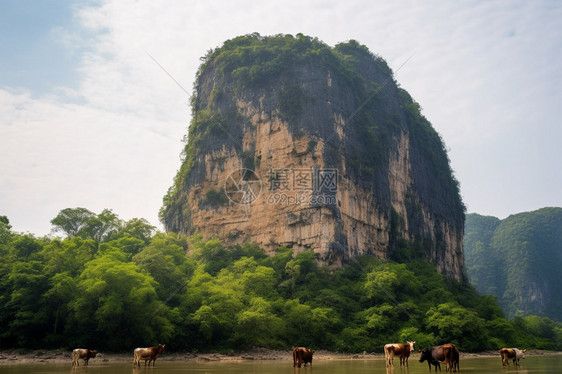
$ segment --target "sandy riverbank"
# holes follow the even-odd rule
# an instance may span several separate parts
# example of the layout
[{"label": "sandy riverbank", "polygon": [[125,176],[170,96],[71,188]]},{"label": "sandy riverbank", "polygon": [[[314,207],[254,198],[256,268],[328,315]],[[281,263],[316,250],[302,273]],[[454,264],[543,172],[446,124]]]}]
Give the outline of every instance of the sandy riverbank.
[{"label": "sandy riverbank", "polygon": [[[290,351],[271,350],[259,348],[249,351],[228,353],[230,354],[214,353],[164,352],[158,359],[158,361],[191,361],[200,362],[223,361],[268,360],[281,360],[292,361],[292,355]],[[0,365],[13,364],[50,362],[55,363],[71,362],[71,351],[61,350],[37,350],[24,352],[16,350],[5,350],[0,352]],[[382,353],[374,353],[346,354],[319,350],[314,353],[314,360],[342,360],[349,359],[372,360],[381,360],[385,358]],[[108,353],[100,352],[91,362],[99,361],[104,362],[123,362],[132,361],[133,357],[132,353]],[[499,351],[488,351],[477,353],[461,353],[461,358],[482,357],[490,357],[499,356]],[[541,355],[562,354],[562,352],[544,351],[533,350],[526,353],[527,356]],[[413,352],[412,356],[416,356],[418,354]]]}]

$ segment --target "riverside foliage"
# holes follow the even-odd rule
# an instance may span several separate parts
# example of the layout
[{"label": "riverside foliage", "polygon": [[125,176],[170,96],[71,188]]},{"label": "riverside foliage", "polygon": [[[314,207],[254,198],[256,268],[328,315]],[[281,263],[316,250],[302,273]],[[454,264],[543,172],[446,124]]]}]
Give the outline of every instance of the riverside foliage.
[{"label": "riverside foliage", "polygon": [[4,348],[72,348],[78,346],[94,347],[99,350],[124,351],[140,345],[163,343],[172,350],[209,351],[239,350],[257,346],[278,349],[287,349],[298,345],[343,352],[381,352],[383,344],[393,341],[415,340],[418,348],[451,341],[464,351],[477,351],[508,346],[547,349],[562,349],[561,324],[548,319],[532,316],[507,320],[494,297],[478,294],[471,285],[446,279],[427,261],[418,259],[400,263],[363,256],[339,271],[317,266],[314,253],[309,251],[294,255],[292,249],[280,247],[272,257],[252,243],[225,248],[219,239],[204,240],[198,235],[190,237],[161,233],[143,219],[122,220],[108,209],[97,215],[83,208],[62,210],[50,223],[67,237],[40,237],[13,232],[8,219],[0,215],[0,346]]}]

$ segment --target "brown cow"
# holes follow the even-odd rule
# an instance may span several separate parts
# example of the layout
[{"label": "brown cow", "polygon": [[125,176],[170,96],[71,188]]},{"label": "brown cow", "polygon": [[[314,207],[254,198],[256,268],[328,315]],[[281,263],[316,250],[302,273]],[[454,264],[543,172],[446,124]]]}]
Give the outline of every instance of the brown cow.
[{"label": "brown cow", "polygon": [[415,341],[411,342],[408,341],[406,344],[396,343],[385,344],[384,349],[386,366],[393,366],[393,360],[394,356],[400,356],[400,365],[408,366],[408,359],[412,351],[414,351],[414,347]]},{"label": "brown cow", "polygon": [[420,350],[421,354],[419,362],[422,362],[427,360],[430,372],[431,370],[431,364],[435,365],[436,371],[438,366],[441,372],[441,368],[439,362],[444,362],[446,367],[446,371],[455,371],[460,370],[459,360],[460,354],[458,350],[454,344],[443,344],[445,345],[436,346],[422,350]]},{"label": "brown cow", "polygon": [[458,349],[454,344],[450,344],[452,347],[450,357],[450,365],[449,370],[454,372],[459,371],[460,373],[460,353]]},{"label": "brown cow", "polygon": [[72,353],[72,366],[79,366],[79,359],[83,359],[84,361],[84,366],[88,366],[90,357],[91,358],[95,358],[97,353],[97,351],[96,350],[84,349],[74,349]]},{"label": "brown cow", "polygon": [[502,366],[509,366],[508,360],[513,358],[513,362],[515,366],[520,366],[519,361],[521,358],[525,359],[525,355],[526,349],[525,350],[521,350],[517,348],[501,348],[500,353],[502,361]]},{"label": "brown cow", "polygon": [[152,360],[153,366],[155,366],[155,362],[158,357],[164,350],[165,345],[160,344],[156,347],[142,348],[136,348],[134,351],[134,359],[133,366],[137,365],[140,366],[140,361],[143,360],[145,361],[145,367],[148,360],[149,367]]},{"label": "brown cow", "polygon": [[304,363],[305,368],[307,363],[310,363],[310,366],[312,366],[312,362],[314,350],[308,349],[304,347],[298,347],[294,348],[292,353],[293,357],[293,367],[297,366],[298,367],[300,368],[303,363]]}]

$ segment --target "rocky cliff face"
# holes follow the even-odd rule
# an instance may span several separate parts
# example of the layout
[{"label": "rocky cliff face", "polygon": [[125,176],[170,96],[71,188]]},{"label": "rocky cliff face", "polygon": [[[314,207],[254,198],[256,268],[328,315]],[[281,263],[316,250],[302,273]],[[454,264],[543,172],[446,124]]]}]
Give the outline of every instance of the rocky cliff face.
[{"label": "rocky cliff face", "polygon": [[464,210],[442,141],[408,94],[397,86],[386,63],[355,42],[342,43],[333,48],[304,35],[264,37],[255,34],[230,40],[206,56],[198,74],[192,103],[193,115],[182,166],[171,189],[165,197],[161,214],[166,229],[190,234],[198,232],[207,237],[218,236],[229,245],[252,240],[271,253],[281,246],[291,247],[296,251],[313,250],[322,264],[338,267],[359,255],[370,254],[383,258],[403,259],[414,256],[425,256],[437,265],[439,271],[458,280],[463,277],[463,251],[462,246]]}]

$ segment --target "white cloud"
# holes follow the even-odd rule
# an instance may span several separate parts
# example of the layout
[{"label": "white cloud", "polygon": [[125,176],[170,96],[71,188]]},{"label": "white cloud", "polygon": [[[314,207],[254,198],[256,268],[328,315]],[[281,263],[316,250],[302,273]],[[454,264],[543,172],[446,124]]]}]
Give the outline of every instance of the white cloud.
[{"label": "white cloud", "polygon": [[[169,120],[165,121],[128,114],[116,114],[73,104],[65,105],[55,101],[35,100],[24,94],[15,95],[0,91],[3,104],[2,113],[14,113],[13,117],[1,116],[0,139],[10,139],[2,144],[0,159],[8,161],[2,164],[0,206],[8,215],[14,227],[39,233],[47,233],[50,221],[62,208],[80,206],[99,211],[104,208],[111,208],[124,218],[144,217],[155,223],[163,195],[179,163],[178,156],[180,151],[183,123]],[[150,128],[162,126],[164,136]]]}]

